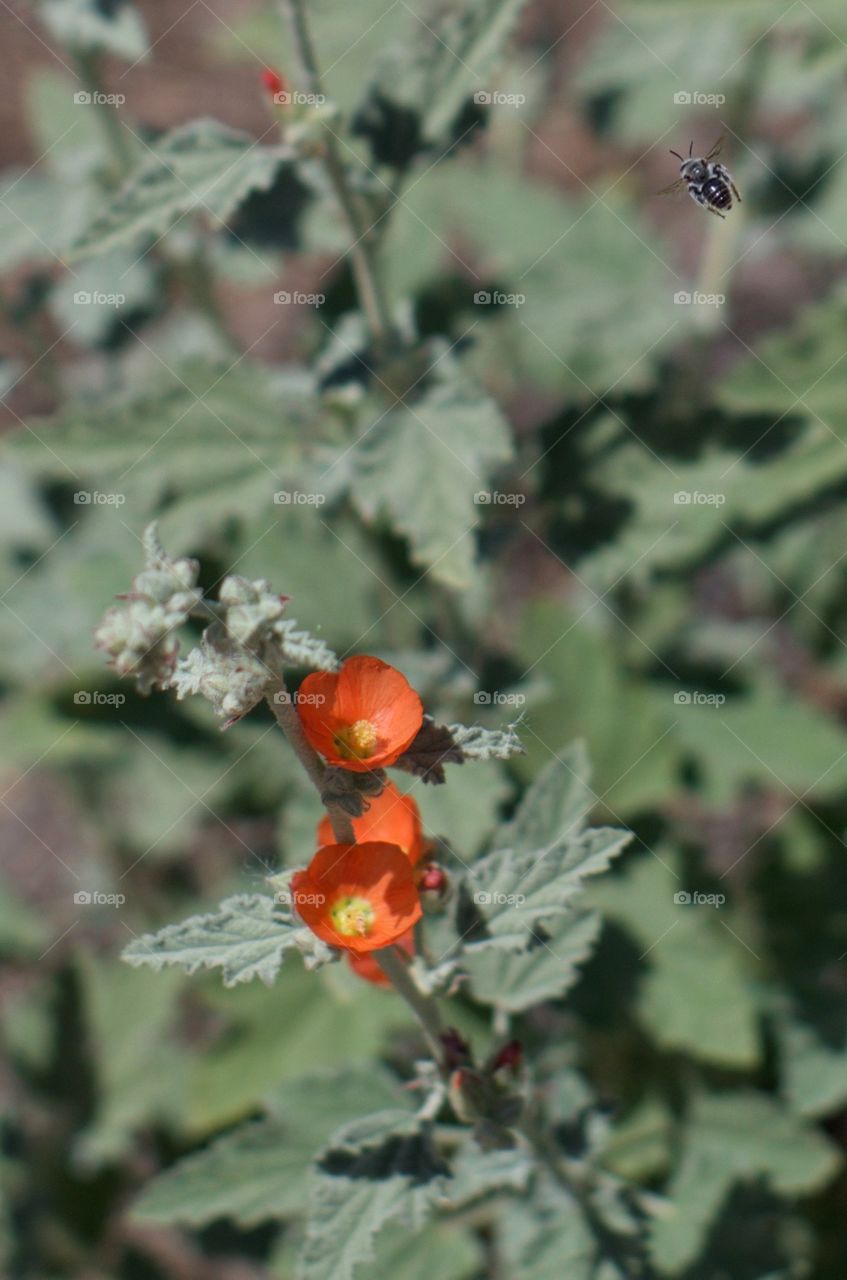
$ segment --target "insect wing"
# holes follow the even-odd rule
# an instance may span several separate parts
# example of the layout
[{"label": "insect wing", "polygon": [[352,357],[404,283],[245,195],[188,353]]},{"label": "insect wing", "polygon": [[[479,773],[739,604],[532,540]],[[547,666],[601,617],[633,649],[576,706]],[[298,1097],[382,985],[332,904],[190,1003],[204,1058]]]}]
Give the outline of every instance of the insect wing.
[{"label": "insect wing", "polygon": [[703,158],[706,162],[710,161],[718,155],[726,138],[726,134],[724,132],[718,139],[706,156]]},{"label": "insect wing", "polygon": [[683,178],[679,178],[672,184],[656,193],[659,195],[668,195],[673,194],[681,190],[686,184],[685,180]]}]

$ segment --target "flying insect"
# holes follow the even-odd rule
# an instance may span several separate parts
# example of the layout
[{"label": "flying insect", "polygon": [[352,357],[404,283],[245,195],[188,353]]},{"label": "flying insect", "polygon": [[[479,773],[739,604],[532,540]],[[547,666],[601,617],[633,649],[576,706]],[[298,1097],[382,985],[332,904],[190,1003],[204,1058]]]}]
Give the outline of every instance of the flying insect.
[{"label": "flying insect", "polygon": [[705,157],[693,157],[693,140],[690,145],[688,158],[671,149],[671,153],[680,160],[680,178],[657,194],[672,194],[687,186],[689,195],[699,204],[715,215],[724,218],[724,210],[732,209],[733,197],[741,203],[741,196],[727,168],[714,160],[720,152],[726,135],[722,135]]}]

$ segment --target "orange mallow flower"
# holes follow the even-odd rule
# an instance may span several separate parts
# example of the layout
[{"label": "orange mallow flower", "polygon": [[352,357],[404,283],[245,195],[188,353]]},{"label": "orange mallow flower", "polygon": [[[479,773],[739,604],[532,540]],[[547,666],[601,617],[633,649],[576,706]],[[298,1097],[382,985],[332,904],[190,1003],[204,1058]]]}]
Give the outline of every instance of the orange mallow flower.
[{"label": "orange mallow flower", "polygon": [[[381,968],[372,953],[358,953],[348,952],[348,965],[358,976],[375,985],[383,987],[391,987],[391,982]],[[395,945],[406,955],[410,958],[414,955],[414,930],[410,929],[397,940]]]},{"label": "orange mallow flower", "polygon": [[[354,834],[358,842],[374,841],[395,844],[406,853],[412,865],[418,861],[424,850],[421,819],[417,804],[411,796],[402,794],[393,783],[388,783],[379,795],[371,799],[368,807],[361,817],[352,819]],[[317,827],[317,841],[319,846],[331,844],[334,840],[333,828],[329,817],[325,815]]]},{"label": "orange mallow flower", "polygon": [[364,772],[392,764],[412,742],[422,725],[423,708],[419,697],[399,671],[375,657],[357,655],[345,661],[338,673],[320,671],[309,674],[300,685],[297,704],[302,725],[309,742],[330,764],[355,771]]},{"label": "orange mallow flower", "polygon": [[353,845],[334,844],[319,849],[306,870],[295,873],[291,881],[294,904],[305,924],[321,939],[332,946],[358,953],[373,951],[393,944],[414,925],[422,914],[411,863],[405,852],[398,845],[372,841]]}]

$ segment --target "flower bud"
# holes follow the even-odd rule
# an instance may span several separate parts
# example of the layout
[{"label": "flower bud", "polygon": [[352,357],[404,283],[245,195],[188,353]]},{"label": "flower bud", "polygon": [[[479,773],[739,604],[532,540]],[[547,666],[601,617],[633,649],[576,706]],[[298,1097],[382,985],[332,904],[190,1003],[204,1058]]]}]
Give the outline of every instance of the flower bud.
[{"label": "flower bud", "polygon": [[470,1045],[455,1028],[450,1027],[443,1032],[440,1037],[444,1050],[445,1065],[451,1070],[470,1063],[471,1059]]},{"label": "flower bud", "polygon": [[516,1074],[520,1068],[523,1057],[523,1047],[520,1041],[513,1039],[499,1049],[492,1057],[489,1070],[493,1073],[506,1068]]},{"label": "flower bud", "polygon": [[286,82],[278,71],[268,68],[262,70],[260,78],[263,85],[269,96],[273,99],[279,94],[285,92],[287,87]]},{"label": "flower bud", "polygon": [[417,881],[423,909],[429,912],[436,912],[442,910],[450,891],[450,882],[446,871],[438,863],[431,861],[425,864],[419,869]]}]

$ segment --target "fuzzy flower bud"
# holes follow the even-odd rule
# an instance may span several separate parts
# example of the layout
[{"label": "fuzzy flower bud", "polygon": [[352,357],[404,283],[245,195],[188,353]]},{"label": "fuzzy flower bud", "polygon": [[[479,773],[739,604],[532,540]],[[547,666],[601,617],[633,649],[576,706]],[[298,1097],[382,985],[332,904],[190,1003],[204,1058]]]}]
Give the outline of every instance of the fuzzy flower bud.
[{"label": "fuzzy flower bud", "polygon": [[262,698],[273,676],[262,662],[247,651],[228,644],[222,629],[216,624],[204,633],[200,647],[194,649],[184,658],[180,660],[168,684],[176,690],[178,701],[190,694],[200,694],[210,702],[216,715],[226,720],[226,727],[250,711]]},{"label": "fuzzy flower bud", "polygon": [[283,615],[288,598],[272,591],[269,583],[261,579],[252,582],[238,575],[230,575],[224,579],[219,592],[219,601],[226,609],[226,626],[231,639],[241,645],[254,649],[259,648],[272,632],[272,627]]},{"label": "fuzzy flower bud", "polygon": [[150,525],[144,534],[145,568],[133,581],[131,591],[121,598],[126,602],[108,609],[95,633],[95,644],[109,655],[109,663],[120,676],[135,676],[140,692],[147,694],[155,685],[164,688],[172,675],[179,651],[179,641],[173,633],[184,624],[191,611],[202,600],[202,592],[195,586],[198,569],[197,562],[186,558],[173,561],[166,556],[157,535],[155,525]]}]

